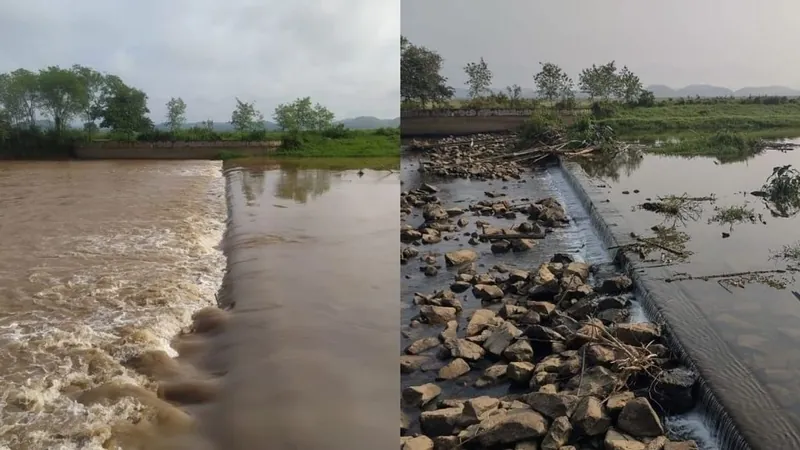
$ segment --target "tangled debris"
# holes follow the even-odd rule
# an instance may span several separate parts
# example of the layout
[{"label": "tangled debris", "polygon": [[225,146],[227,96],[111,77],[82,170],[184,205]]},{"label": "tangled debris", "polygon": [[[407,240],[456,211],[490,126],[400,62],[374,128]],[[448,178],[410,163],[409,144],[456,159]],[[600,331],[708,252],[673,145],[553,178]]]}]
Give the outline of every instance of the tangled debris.
[{"label": "tangled debris", "polygon": [[800,269],[793,267],[788,267],[783,269],[759,270],[698,276],[686,273],[679,273],[672,277],[663,279],[666,282],[673,282],[689,280],[700,280],[705,281],[714,280],[722,287],[729,292],[731,292],[731,287],[743,288],[748,284],[761,284],[769,286],[776,289],[784,289],[789,285],[795,282],[794,274],[800,271]]},{"label": "tangled debris", "polygon": [[665,221],[671,220],[674,226],[679,222],[685,224],[686,222],[699,220],[703,211],[703,202],[716,202],[716,197],[712,195],[704,197],[692,197],[685,193],[680,196],[673,195],[658,197],[656,201],[647,201],[636,206],[634,209],[650,211],[665,216]]},{"label": "tangled debris", "polygon": [[[693,253],[685,248],[690,239],[689,234],[679,230],[674,226],[668,227],[657,225],[650,228],[654,235],[647,237],[643,237],[631,232],[630,236],[636,241],[631,243],[619,246],[611,247],[608,249],[620,249],[624,251],[635,253],[643,262],[654,262],[658,261],[666,265],[687,261]],[[660,250],[660,259],[651,258],[651,254]]]}]

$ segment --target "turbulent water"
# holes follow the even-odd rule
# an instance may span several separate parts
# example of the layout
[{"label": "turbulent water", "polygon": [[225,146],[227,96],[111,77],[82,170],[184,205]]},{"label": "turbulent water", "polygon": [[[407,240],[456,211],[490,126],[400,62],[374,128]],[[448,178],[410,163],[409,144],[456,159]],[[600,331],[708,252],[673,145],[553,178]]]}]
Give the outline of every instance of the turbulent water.
[{"label": "turbulent water", "polygon": [[[174,355],[169,343],[199,308],[212,305],[224,272],[225,258],[218,248],[224,229],[226,216],[223,179],[220,164],[213,162],[6,162],[0,169],[0,393],[0,448],[27,449],[101,449],[118,423],[139,422],[147,410],[131,391],[130,385],[152,388],[147,379],[123,365],[130,357],[147,350],[163,350]],[[116,382],[87,401],[79,392],[111,382]]]}]

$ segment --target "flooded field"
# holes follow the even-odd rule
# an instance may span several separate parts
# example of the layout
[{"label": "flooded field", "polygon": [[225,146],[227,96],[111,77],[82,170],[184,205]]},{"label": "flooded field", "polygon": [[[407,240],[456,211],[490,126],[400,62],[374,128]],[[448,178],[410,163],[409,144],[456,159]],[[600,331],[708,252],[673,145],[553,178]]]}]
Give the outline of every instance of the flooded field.
[{"label": "flooded field", "polygon": [[396,445],[396,412],[385,405],[399,403],[396,365],[398,309],[398,212],[399,176],[394,163],[354,159],[344,162],[307,160],[299,163],[239,159],[225,164],[230,222],[224,245],[229,264],[220,301],[231,313],[223,332],[210,339],[212,365],[221,375],[221,391],[216,401],[199,413],[203,432],[217,449],[378,449]]},{"label": "flooded field", "polygon": [[[492,180],[487,181],[437,178],[418,173],[418,159],[410,156],[403,161],[403,191],[414,191],[428,183],[436,189],[430,202],[441,205],[452,217],[438,222],[442,228],[441,239],[427,237],[411,243],[408,233],[404,245],[407,262],[402,269],[402,343],[404,354],[401,359],[404,422],[400,430],[419,446],[428,437],[439,446],[463,444],[463,448],[486,448],[481,446],[504,442],[507,447],[540,441],[553,449],[568,442],[603,445],[604,430],[588,431],[581,428],[581,419],[575,416],[565,424],[563,416],[554,422],[546,436],[536,429],[536,415],[529,408],[548,415],[536,399],[548,398],[557,403],[571,398],[569,376],[565,371],[556,378],[540,377],[539,368],[562,358],[569,360],[579,354],[568,337],[568,347],[543,345],[532,333],[527,311],[538,311],[542,321],[567,336],[575,323],[556,314],[548,319],[540,310],[549,301],[539,302],[532,293],[527,304],[525,292],[514,292],[512,280],[533,279],[538,267],[550,264],[554,257],[586,263],[593,267],[585,282],[594,285],[619,274],[595,229],[589,216],[559,167],[542,168],[523,174],[520,179]],[[528,221],[527,205],[549,196],[563,205],[570,219],[568,225],[553,227],[527,251],[494,251],[492,243],[475,239],[482,230],[507,228]],[[663,429],[673,440],[694,439],[702,449],[717,449],[716,442],[704,425],[704,411],[696,408],[667,417]],[[509,349],[526,346],[522,337],[500,354],[489,355],[497,344],[489,344],[495,334],[502,335],[511,323],[520,327],[533,349],[532,354],[521,358]],[[417,230],[436,228],[437,221],[424,217],[425,206],[410,209],[403,223]],[[516,214],[477,214],[473,208],[480,201],[486,205],[502,201],[527,207],[521,210],[509,207]],[[623,321],[645,324],[648,320],[635,297],[622,295],[619,301],[628,305]],[[477,259],[471,267],[443,264],[446,253],[466,249],[475,250]],[[483,302],[476,293],[474,281],[475,277],[490,285],[501,286],[506,297]],[[479,334],[474,333],[475,316],[488,317],[504,318]],[[519,428],[503,433],[503,417],[518,417]],[[456,322],[444,323],[448,307],[456,307]],[[529,387],[522,373],[526,370],[536,371]],[[436,297],[434,293],[452,290],[456,295]],[[616,441],[610,430],[605,440]],[[508,314],[523,314],[526,318],[513,318]],[[445,308],[430,307],[441,303]],[[485,358],[475,355],[485,351]]]},{"label": "flooded field", "polygon": [[118,423],[148,423],[155,404],[163,421],[183,422],[182,413],[156,401],[152,379],[130,368],[131,357],[150,351],[176,355],[169,343],[196,310],[213,304],[226,263],[219,248],[226,217],[223,179],[219,162],[5,162],[0,170],[0,374],[0,449],[100,449],[112,444]]},{"label": "flooded field", "polygon": [[[601,213],[608,216],[613,230],[620,235],[635,234],[638,238],[653,239],[662,246],[642,245],[642,240],[628,239],[635,249],[647,248],[637,266],[664,301],[663,312],[673,325],[687,352],[695,359],[720,400],[752,448],[799,448],[800,444],[800,296],[796,276],[800,263],[797,250],[799,221],[792,208],[777,206],[752,193],[758,191],[776,167],[800,165],[800,152],[769,151],[743,162],[720,164],[712,158],[682,158],[647,155],[620,168],[586,165],[587,171],[598,176],[592,180],[592,195]],[[665,211],[652,205],[659,202],[673,206]],[[687,200],[663,199],[667,196],[676,196]]]}]

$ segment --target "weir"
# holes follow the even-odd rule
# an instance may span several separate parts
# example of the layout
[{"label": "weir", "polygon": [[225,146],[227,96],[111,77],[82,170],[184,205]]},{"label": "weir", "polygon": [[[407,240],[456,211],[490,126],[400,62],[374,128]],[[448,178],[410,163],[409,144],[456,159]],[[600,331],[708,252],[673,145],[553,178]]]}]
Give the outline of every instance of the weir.
[{"label": "weir", "polygon": [[[700,393],[702,404],[707,413],[706,421],[721,448],[738,450],[785,449],[800,448],[800,437],[786,410],[772,396],[746,365],[741,363],[727,344],[692,300],[693,296],[702,295],[703,291],[690,288],[677,282],[668,283],[660,280],[672,275],[664,268],[646,268],[637,261],[626,258],[624,252],[613,250],[612,255],[634,281],[635,293],[649,318],[662,324],[671,348],[691,367],[700,374]],[[632,242],[631,229],[626,225],[623,215],[608,202],[604,192],[593,185],[587,174],[577,163],[560,160],[560,165],[568,182],[589,213],[592,221],[606,247],[615,248]]]}]

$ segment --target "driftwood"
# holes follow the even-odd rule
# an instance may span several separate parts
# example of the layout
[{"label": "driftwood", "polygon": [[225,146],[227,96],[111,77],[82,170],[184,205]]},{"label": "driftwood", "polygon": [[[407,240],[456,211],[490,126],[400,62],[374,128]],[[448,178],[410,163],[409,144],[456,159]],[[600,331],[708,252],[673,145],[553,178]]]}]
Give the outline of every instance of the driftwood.
[{"label": "driftwood", "polygon": [[713,279],[732,278],[753,275],[778,274],[793,273],[798,271],[798,268],[788,267],[785,269],[773,269],[749,271],[738,272],[696,276],[688,274],[683,276],[679,276],[662,279],[666,282],[672,282],[690,280],[698,280],[707,281]]}]

